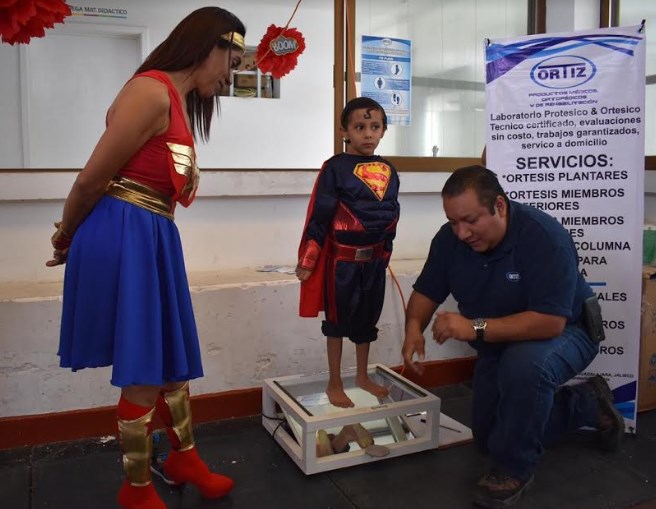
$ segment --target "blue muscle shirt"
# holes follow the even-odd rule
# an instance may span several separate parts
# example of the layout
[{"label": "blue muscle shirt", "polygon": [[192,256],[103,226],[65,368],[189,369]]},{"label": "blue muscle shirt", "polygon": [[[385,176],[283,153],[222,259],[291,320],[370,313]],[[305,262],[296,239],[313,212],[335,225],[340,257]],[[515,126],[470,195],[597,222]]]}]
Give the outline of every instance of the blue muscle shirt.
[{"label": "blue muscle shirt", "polygon": [[468,318],[496,318],[526,311],[531,311],[565,317],[568,323],[575,323],[580,319],[582,302],[594,293],[578,270],[578,256],[573,242],[569,234],[556,219],[537,209],[511,200],[508,229],[502,241],[493,249],[485,253],[477,253],[465,243],[459,240],[448,223],[441,228],[433,239],[427,261],[414,286],[415,290],[440,305],[451,293],[458,304],[459,313]]},{"label": "blue muscle shirt", "polygon": [[[379,156],[364,156],[342,153],[334,156],[325,162],[317,180],[314,202],[310,207],[304,239],[312,239],[322,246],[329,230],[340,202],[345,206],[353,217],[353,224],[358,226],[355,230],[350,228],[334,232],[335,238],[338,242],[349,245],[367,245],[385,241],[388,245],[386,250],[391,251],[400,209],[398,201],[399,179],[396,169],[390,162]],[[389,172],[388,176],[377,173],[382,168]],[[374,171],[366,170],[373,167]]]}]

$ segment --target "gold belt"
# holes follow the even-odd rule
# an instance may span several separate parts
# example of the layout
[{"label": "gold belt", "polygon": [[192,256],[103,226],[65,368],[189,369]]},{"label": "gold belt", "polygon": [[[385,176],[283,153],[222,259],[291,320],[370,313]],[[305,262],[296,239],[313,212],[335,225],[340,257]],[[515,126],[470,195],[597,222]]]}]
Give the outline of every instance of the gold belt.
[{"label": "gold belt", "polygon": [[148,186],[133,180],[122,177],[115,177],[108,185],[105,191],[105,194],[135,205],[173,220],[173,201],[170,197]]}]

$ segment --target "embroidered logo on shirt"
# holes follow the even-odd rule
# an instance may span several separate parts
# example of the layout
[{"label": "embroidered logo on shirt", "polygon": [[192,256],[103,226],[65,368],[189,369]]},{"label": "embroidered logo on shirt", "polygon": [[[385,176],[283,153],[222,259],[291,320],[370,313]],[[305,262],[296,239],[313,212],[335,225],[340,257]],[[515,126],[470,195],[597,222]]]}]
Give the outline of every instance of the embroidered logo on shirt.
[{"label": "embroidered logo on shirt", "polygon": [[386,164],[378,162],[373,163],[360,163],[355,166],[354,171],[354,175],[360,179],[374,194],[380,202],[383,199],[389,184],[391,173],[391,168]]},{"label": "embroidered logo on shirt", "polygon": [[521,279],[521,275],[517,272],[507,272],[506,275],[506,279],[511,282],[519,282]]}]

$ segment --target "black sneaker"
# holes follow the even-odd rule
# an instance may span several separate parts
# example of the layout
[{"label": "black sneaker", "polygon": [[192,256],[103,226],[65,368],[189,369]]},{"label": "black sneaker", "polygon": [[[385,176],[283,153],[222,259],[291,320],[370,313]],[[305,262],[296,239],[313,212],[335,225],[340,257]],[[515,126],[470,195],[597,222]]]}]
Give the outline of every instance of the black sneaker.
[{"label": "black sneaker", "polygon": [[162,443],[163,432],[156,431],[152,433],[153,448],[150,468],[151,473],[162,479],[163,482],[170,486],[178,486],[165,475],[163,466],[168,456],[168,452],[163,450]]},{"label": "black sneaker", "polygon": [[161,453],[153,455],[150,468],[152,474],[156,475],[164,481],[167,485],[172,486],[176,486],[176,484],[165,475],[163,467],[168,455],[165,451]]},{"label": "black sneaker", "polygon": [[492,471],[481,478],[478,482],[474,496],[474,504],[477,506],[490,509],[502,509],[510,507],[516,503],[525,492],[529,490],[533,483],[534,479],[532,475],[528,480],[523,481]]},{"label": "black sneaker", "polygon": [[605,379],[601,375],[596,375],[587,382],[592,388],[597,398],[600,411],[597,428],[599,432],[599,446],[604,450],[609,452],[616,451],[620,448],[623,438],[625,430],[624,420],[622,416],[616,408],[613,403],[614,398],[612,392]]}]

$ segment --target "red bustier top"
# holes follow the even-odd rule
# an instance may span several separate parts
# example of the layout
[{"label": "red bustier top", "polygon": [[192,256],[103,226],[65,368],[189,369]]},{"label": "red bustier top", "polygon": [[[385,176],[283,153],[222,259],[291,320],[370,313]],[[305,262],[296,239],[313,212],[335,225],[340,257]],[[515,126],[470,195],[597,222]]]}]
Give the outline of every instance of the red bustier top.
[{"label": "red bustier top", "polygon": [[150,138],[133,156],[116,175],[137,181],[169,196],[186,207],[192,202],[195,197],[199,179],[199,171],[196,164],[193,138],[186,124],[183,107],[178,91],[164,72],[151,70],[136,75],[132,78],[141,77],[148,77],[158,80],[167,86],[170,99],[170,115],[169,128],[166,133]]}]

